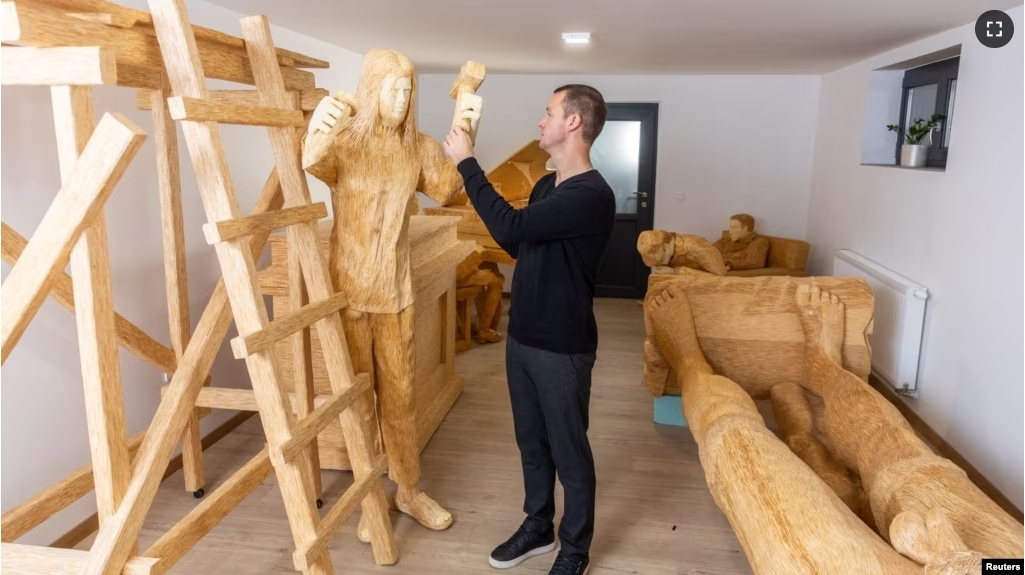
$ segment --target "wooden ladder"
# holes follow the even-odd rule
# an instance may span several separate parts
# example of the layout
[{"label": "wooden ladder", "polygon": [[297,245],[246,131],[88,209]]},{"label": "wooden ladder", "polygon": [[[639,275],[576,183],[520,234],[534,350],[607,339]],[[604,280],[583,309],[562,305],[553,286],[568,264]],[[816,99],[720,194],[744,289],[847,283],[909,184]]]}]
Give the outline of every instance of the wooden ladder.
[{"label": "wooden ladder", "polygon": [[[385,454],[378,452],[371,426],[373,403],[365,400],[372,388],[367,374],[354,375],[340,314],[346,304],[342,296],[334,292],[317,231],[317,219],[328,215],[324,203],[312,204],[300,158],[305,119],[286,93],[268,21],[263,15],[240,20],[260,99],[259,106],[213,100],[207,88],[194,32],[181,0],[150,0],[152,19],[173,96],[167,100],[171,118],[181,123],[208,221],[203,230],[208,242],[214,245],[223,276],[168,389],[141,450],[134,475],[115,517],[101,528],[84,568],[85,573],[111,575],[122,572],[156,488],[151,468],[159,465],[203,393],[213,394],[221,390],[203,388],[198,376],[213,359],[215,337],[230,319],[222,301],[225,295],[239,334],[231,343],[235,357],[245,359],[268,444],[245,468],[252,468],[225,483],[197,508],[192,528],[205,533],[209,514],[224,516],[237,501],[237,497],[255,487],[253,483],[269,460],[276,472],[296,547],[293,558],[296,570],[318,574],[334,573],[328,549],[331,538],[361,503],[377,564],[394,564],[398,557],[382,480],[388,466]],[[217,123],[268,127],[276,167],[252,215],[241,216]],[[312,391],[297,383],[296,388],[300,413],[309,415],[298,420],[283,382],[275,344],[313,326],[328,353],[325,354],[332,394],[312,412]],[[285,228],[295,273],[311,302],[271,322],[258,284],[255,262],[271,230]],[[318,434],[335,418],[339,418],[353,467],[355,482],[322,518],[318,512],[319,470],[314,443]],[[146,557],[170,559],[181,554],[182,541],[197,537],[189,534],[188,518],[145,553]]]}]

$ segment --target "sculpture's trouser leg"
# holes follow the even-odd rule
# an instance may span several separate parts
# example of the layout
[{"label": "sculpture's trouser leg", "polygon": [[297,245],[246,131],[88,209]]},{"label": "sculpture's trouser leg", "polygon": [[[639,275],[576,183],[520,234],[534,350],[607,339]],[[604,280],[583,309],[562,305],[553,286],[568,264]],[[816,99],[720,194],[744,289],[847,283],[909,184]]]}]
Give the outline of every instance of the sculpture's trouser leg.
[{"label": "sculpture's trouser leg", "polygon": [[382,450],[377,410],[375,409],[376,399],[376,375],[374,367],[373,348],[373,333],[370,314],[346,309],[343,313],[343,323],[347,344],[354,373],[367,373],[370,379],[374,384],[361,400],[364,404],[361,410],[368,418],[368,428],[373,430],[378,452]]},{"label": "sculpture's trouser leg", "polygon": [[595,353],[566,355],[527,347],[508,337],[506,360],[508,383],[512,407],[516,440],[521,453],[525,493],[524,511],[527,515],[524,525],[531,530],[547,530],[553,527],[555,508],[554,493],[556,472],[564,488],[565,510],[558,533],[563,553],[589,554],[594,527],[596,481],[593,457],[587,436],[591,373],[596,357]]}]

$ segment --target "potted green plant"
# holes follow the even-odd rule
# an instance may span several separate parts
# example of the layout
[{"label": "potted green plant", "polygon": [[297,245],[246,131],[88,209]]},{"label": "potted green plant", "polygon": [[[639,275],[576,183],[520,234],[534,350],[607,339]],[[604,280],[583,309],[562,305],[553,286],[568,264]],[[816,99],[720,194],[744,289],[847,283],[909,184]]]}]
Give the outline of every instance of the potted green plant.
[{"label": "potted green plant", "polygon": [[[941,121],[945,119],[945,115],[935,114],[928,120],[920,118],[915,119],[904,135],[904,142],[901,149],[901,165],[911,167],[922,167],[926,164],[927,150],[931,143],[931,136],[934,129],[938,127]],[[900,126],[889,124],[886,129],[900,134]],[[928,135],[929,143],[925,144],[921,143]]]}]

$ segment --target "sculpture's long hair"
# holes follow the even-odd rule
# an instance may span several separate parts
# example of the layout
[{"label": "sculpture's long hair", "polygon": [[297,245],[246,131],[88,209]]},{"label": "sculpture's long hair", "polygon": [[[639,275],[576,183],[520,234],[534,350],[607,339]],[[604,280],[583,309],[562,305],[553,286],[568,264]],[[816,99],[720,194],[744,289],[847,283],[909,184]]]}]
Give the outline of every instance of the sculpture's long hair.
[{"label": "sculpture's long hair", "polygon": [[403,142],[403,148],[410,149],[417,147],[418,133],[416,125],[415,108],[417,88],[415,69],[410,59],[402,53],[392,50],[376,49],[370,51],[365,55],[356,95],[356,113],[352,121],[346,129],[353,144],[358,145],[367,141],[374,135],[386,130],[379,117],[380,101],[380,92],[387,77],[391,75],[408,76],[411,82],[410,99],[405,120],[402,124],[391,129],[398,132]]}]

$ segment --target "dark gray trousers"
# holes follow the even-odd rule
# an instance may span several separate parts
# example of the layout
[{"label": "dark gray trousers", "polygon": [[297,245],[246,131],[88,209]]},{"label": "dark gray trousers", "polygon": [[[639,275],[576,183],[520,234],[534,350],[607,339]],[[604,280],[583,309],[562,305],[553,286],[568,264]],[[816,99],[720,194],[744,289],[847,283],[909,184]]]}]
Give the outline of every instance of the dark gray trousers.
[{"label": "dark gray trousers", "polygon": [[525,493],[524,513],[528,514],[523,526],[533,530],[551,530],[554,526],[555,503],[554,498],[556,473],[564,489],[564,513],[558,533],[563,553],[582,555],[589,553],[594,527],[596,480],[592,453],[587,436],[591,375],[596,356],[592,353],[565,355],[524,346],[511,337],[507,337],[506,366],[516,439],[521,455]]}]

